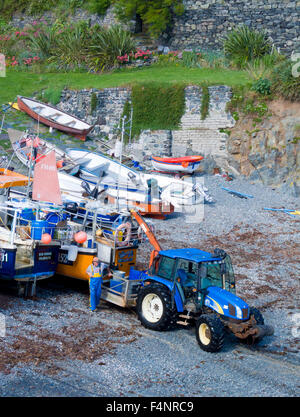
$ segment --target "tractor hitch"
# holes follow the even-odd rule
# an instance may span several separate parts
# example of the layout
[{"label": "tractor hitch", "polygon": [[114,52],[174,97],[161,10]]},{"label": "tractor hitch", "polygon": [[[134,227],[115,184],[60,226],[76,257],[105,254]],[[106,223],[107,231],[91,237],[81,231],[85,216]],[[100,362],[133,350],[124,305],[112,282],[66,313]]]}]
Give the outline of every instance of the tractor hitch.
[{"label": "tractor hitch", "polygon": [[257,324],[256,320],[255,320],[254,316],[251,316],[250,319],[245,322],[236,323],[234,322],[227,322],[226,325],[235,336],[240,339],[247,340],[250,344],[262,339],[263,337],[273,335],[274,333],[274,328],[269,325],[265,325]]}]

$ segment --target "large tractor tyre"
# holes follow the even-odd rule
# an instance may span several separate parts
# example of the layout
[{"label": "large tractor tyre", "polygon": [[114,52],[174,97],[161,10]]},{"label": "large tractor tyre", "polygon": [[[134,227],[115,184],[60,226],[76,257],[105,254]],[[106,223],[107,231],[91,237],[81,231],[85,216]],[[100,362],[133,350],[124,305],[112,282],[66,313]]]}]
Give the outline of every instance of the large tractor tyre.
[{"label": "large tractor tyre", "polygon": [[261,313],[258,309],[254,307],[250,307],[250,316],[253,315],[254,315],[254,317],[258,325],[264,325],[264,319]]},{"label": "large tractor tyre", "polygon": [[167,330],[173,327],[176,321],[176,310],[172,309],[171,296],[170,291],[162,285],[153,283],[141,288],[138,294],[137,303],[137,311],[138,317],[144,327],[154,330],[159,331]]},{"label": "large tractor tyre", "polygon": [[200,317],[196,323],[196,337],[199,344],[202,350],[209,352],[216,352],[222,349],[224,343],[225,331],[223,324],[219,318],[213,314],[205,314]]}]

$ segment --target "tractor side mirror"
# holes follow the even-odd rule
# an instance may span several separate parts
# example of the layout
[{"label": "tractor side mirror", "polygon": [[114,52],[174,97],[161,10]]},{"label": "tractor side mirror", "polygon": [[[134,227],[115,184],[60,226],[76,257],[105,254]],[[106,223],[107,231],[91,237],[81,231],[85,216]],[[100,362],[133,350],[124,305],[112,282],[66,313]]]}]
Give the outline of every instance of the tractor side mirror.
[{"label": "tractor side mirror", "polygon": [[220,266],[221,273],[222,275],[226,273],[226,265],[223,261]]}]

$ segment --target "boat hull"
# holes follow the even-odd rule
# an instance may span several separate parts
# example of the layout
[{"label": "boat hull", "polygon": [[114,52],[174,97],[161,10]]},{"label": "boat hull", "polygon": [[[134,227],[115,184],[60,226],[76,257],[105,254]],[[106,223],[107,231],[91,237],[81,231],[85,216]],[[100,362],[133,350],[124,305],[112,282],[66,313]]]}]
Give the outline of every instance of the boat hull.
[{"label": "boat hull", "polygon": [[25,282],[44,279],[52,277],[55,273],[57,267],[58,257],[59,245],[37,245],[33,250],[33,262],[26,267],[26,263],[20,264],[18,261],[17,254],[18,248],[6,248],[5,245],[0,250],[0,278],[6,280],[12,280]]},{"label": "boat hull", "polygon": [[186,173],[191,174],[195,172],[199,167],[201,162],[200,161],[187,163],[187,166],[184,166],[182,163],[178,162],[173,162],[159,161],[152,157],[152,165],[154,169],[158,171],[179,173]]},{"label": "boat hull", "polygon": [[[93,257],[97,256],[101,258],[101,254],[99,254],[97,248],[79,248],[77,256],[75,261],[68,260],[68,250],[63,248],[62,247],[59,251],[58,263],[56,272],[60,275],[86,281],[90,280],[86,272],[87,268],[92,264]],[[115,255],[114,256],[113,265],[119,269],[117,270],[123,271],[127,274],[129,274],[130,267],[135,265],[136,259],[137,247],[130,247],[126,248],[114,248]]]},{"label": "boat hull", "polygon": [[[82,140],[85,140],[88,133],[92,130],[94,126],[91,126],[85,129],[79,129],[64,125],[60,123],[51,120],[38,114],[23,101],[23,97],[18,96],[17,101],[19,109],[24,112],[39,122],[43,123],[45,125],[64,132],[73,136],[77,137]],[[36,102],[37,104],[41,104],[47,107],[57,111],[57,110],[61,111],[55,107],[48,104],[46,105],[35,100],[30,99],[32,102]],[[61,112],[71,117],[75,120],[81,120],[65,112]]]},{"label": "boat hull", "polygon": [[[159,219],[165,219],[167,215],[173,214],[174,210],[174,206],[171,204],[162,202],[156,203],[150,203],[142,202],[134,200],[127,199],[119,202],[121,207],[125,206],[127,210],[134,209],[138,211],[140,215],[151,217]],[[108,196],[108,202],[113,205],[117,204],[117,199],[109,194]]]}]

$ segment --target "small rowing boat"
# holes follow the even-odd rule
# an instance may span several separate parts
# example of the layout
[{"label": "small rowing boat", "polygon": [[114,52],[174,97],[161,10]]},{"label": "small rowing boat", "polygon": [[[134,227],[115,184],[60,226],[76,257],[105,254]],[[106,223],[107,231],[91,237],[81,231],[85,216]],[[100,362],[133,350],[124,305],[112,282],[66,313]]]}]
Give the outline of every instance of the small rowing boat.
[{"label": "small rowing boat", "polygon": [[31,162],[38,163],[43,159],[54,150],[55,153],[57,169],[72,175],[78,172],[79,165],[75,162],[61,149],[38,137],[12,128],[8,128],[8,135],[15,153],[19,160],[29,168]]},{"label": "small rowing boat", "polygon": [[18,106],[20,110],[26,113],[33,118],[38,121],[48,126],[79,138],[84,141],[89,132],[93,129],[94,125],[91,125],[68,113],[58,109],[58,108],[51,105],[43,103],[33,99],[21,96],[18,96],[17,101]]},{"label": "small rowing boat", "polygon": [[172,172],[177,172],[192,173],[197,170],[203,157],[204,156],[200,156],[195,155],[193,156],[188,156],[176,158],[168,157],[163,158],[159,157],[151,157],[152,165],[155,169],[159,171]]}]

